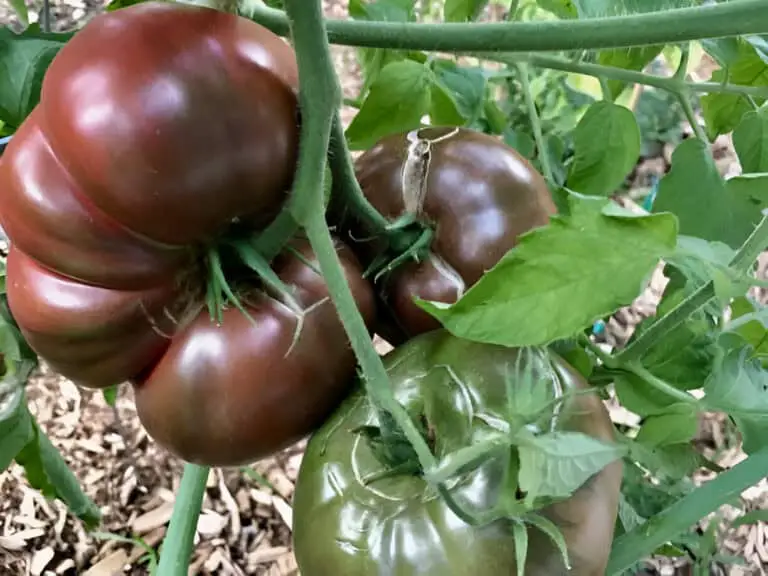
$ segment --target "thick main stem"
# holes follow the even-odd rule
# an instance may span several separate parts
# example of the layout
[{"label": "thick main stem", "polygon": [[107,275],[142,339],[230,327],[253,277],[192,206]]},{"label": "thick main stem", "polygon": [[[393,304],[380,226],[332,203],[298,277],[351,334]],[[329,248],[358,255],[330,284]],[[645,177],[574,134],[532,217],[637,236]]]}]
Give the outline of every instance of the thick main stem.
[{"label": "thick main stem", "polygon": [[[639,359],[646,353],[656,341],[679,326],[716,296],[714,282],[710,281],[698,289],[669,312],[654,323],[620,353],[615,356],[615,361],[620,365]],[[747,272],[768,244],[768,216],[765,216],[739,250],[730,263],[731,268],[741,272]]]},{"label": "thick main stem", "polygon": [[161,556],[158,568],[158,574],[165,576],[187,576],[189,562],[194,542],[194,536],[202,504],[209,468],[192,464],[186,464],[184,470],[169,526],[161,551]]},{"label": "thick main stem", "polygon": [[[452,52],[468,52],[489,50],[513,52],[530,51],[560,51],[613,48],[676,43],[700,39],[765,33],[768,29],[768,11],[763,0],[744,0],[740,1],[623,16],[577,20],[487,23],[451,23],[445,24],[378,22],[347,20],[329,20],[326,26],[329,40],[335,44],[367,47]],[[250,17],[279,34],[288,33],[288,21],[284,12],[254,3],[250,8]]]},{"label": "thick main stem", "polygon": [[301,89],[300,98],[303,115],[299,160],[292,201],[295,219],[304,227],[335,306],[363,372],[370,399],[380,409],[390,413],[410,442],[419,458],[422,468],[431,469],[435,464],[435,459],[420,432],[405,410],[395,399],[382,361],[372,344],[369,333],[346,279],[326,221],[323,197],[324,163],[329,144],[333,119],[338,109],[341,97],[326,38],[320,0],[286,0],[286,9],[291,21],[291,30],[297,57]]}]

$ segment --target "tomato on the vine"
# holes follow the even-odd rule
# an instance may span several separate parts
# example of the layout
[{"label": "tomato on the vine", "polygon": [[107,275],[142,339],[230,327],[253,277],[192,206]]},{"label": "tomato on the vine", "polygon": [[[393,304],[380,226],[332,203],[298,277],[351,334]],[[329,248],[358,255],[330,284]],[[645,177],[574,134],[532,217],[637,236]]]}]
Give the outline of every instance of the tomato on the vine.
[{"label": "tomato on the vine", "polygon": [[[404,337],[416,335],[440,327],[438,321],[419,308],[412,300],[416,296],[428,300],[453,303],[507,252],[516,245],[519,236],[535,227],[546,225],[557,210],[544,178],[527,160],[496,137],[464,128],[430,127],[385,137],[356,160],[356,174],[363,192],[374,208],[392,222],[409,215],[434,232],[428,248],[420,258],[407,260],[384,277],[381,293]],[[379,247],[351,216],[344,215],[341,222],[361,255],[369,263]]]},{"label": "tomato on the vine", "polygon": [[[274,262],[275,273],[289,287],[294,288],[295,309],[277,294],[260,291],[242,294],[242,299],[250,318],[235,308],[225,310],[222,325],[211,322],[205,309],[179,331],[158,363],[134,387],[138,415],[150,435],[187,461],[216,465],[249,462],[293,443],[322,423],[345,397],[352,384],[356,360],[309,245],[304,241],[292,243],[291,248],[300,255],[285,251]],[[371,327],[375,317],[374,295],[355,257],[347,247],[338,242],[337,248],[347,279],[364,320]]]},{"label": "tomato on the vine", "polygon": [[[361,427],[378,425],[375,410],[360,385],[325,424],[312,435],[302,461],[294,497],[294,549],[302,575],[353,574],[357,576],[423,576],[510,575],[517,574],[514,536],[510,521],[502,520],[476,528],[460,520],[421,475],[387,470],[363,435],[356,432]],[[441,329],[417,336],[388,354],[384,360],[396,398],[415,419],[422,421],[437,459],[482,440],[506,419],[508,407],[505,378],[514,373],[519,350],[462,340]],[[602,576],[605,572],[616,520],[622,472],[621,461],[615,461],[598,471],[569,498],[540,510],[558,526],[567,543],[572,569],[566,570],[560,553],[550,538],[536,528],[528,528],[529,543],[525,574],[531,576]],[[614,430],[608,414],[598,395],[584,392],[589,385],[571,366],[549,351],[563,399],[554,421],[556,429],[580,432],[609,443],[614,440]],[[504,484],[509,458],[493,457],[472,471],[449,481],[448,488],[455,500],[473,509],[489,509],[509,484]]]},{"label": "tomato on the vine", "polygon": [[[187,460],[214,465],[236,464],[257,459],[313,430],[341,399],[354,372],[355,358],[320,275],[310,269],[312,254],[307,243],[297,242],[290,248],[304,260],[284,253],[271,265],[293,296],[265,291],[258,275],[227,251],[234,241],[247,244],[280,212],[292,184],[299,143],[298,74],[293,50],[285,40],[247,19],[203,7],[149,1],[95,17],[58,52],[44,78],[40,102],[20,127],[0,160],[0,223],[10,239],[6,288],[10,310],[31,347],[57,372],[83,386],[100,388],[128,381],[135,385],[139,417],[156,440]],[[214,299],[214,309],[223,310],[221,323],[210,316],[211,278],[216,278],[210,254],[221,254],[221,266],[235,275],[226,278],[246,312]],[[340,243],[338,249],[363,316],[372,323],[373,294],[354,255]]]}]

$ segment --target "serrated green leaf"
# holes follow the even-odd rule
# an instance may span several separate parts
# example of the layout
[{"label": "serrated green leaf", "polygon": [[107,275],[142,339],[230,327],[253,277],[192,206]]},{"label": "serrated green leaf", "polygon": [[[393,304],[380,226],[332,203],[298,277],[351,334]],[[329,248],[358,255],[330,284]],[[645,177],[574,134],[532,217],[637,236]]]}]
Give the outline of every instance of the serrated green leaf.
[{"label": "serrated green leaf", "polygon": [[694,437],[698,428],[698,410],[690,404],[677,403],[667,407],[664,413],[648,417],[643,423],[635,439],[639,443],[652,447],[686,443]]},{"label": "serrated green leaf", "polygon": [[578,432],[554,432],[535,437],[531,437],[518,447],[520,460],[519,483],[520,489],[527,493],[526,498],[548,497],[561,498],[569,496],[595,474],[612,462],[623,457],[627,451],[626,446],[619,444],[610,444]]},{"label": "serrated green leaf", "polygon": [[[741,121],[745,113],[754,109],[746,96],[735,94],[720,94],[714,93],[704,96],[701,100],[702,109],[707,128],[708,135],[712,139],[719,135],[731,132]],[[768,64],[759,57],[754,47],[742,41],[739,45],[739,57],[731,63],[727,70],[716,70],[712,76],[712,82],[722,82],[727,78],[730,83],[749,86],[768,86]],[[754,98],[758,104],[762,104],[766,99]]]},{"label": "serrated green leaf", "polygon": [[633,301],[641,291],[648,275],[662,258],[675,250],[677,228],[676,219],[671,215],[640,216],[620,210],[607,200],[571,194],[568,199],[569,214],[554,216],[549,225],[534,230],[520,237],[518,245],[509,252],[453,305],[416,300],[417,304],[443,323],[450,332],[467,339],[509,346],[543,345],[562,338],[568,338]]},{"label": "serrated green leaf", "polygon": [[456,102],[458,111],[468,124],[480,118],[483,113],[484,108],[487,80],[482,70],[478,68],[458,66],[454,62],[447,60],[440,60],[432,62],[432,68],[437,82],[452,95],[452,99]]},{"label": "serrated green leaf", "polygon": [[734,528],[744,525],[755,524],[759,522],[768,523],[768,510],[753,510],[746,513],[742,516],[735,519],[730,525]]},{"label": "serrated green leaf", "polygon": [[359,112],[347,129],[346,133],[351,149],[359,150],[371,147],[381,138],[394,133],[406,131],[420,126],[422,117],[429,112],[431,97],[430,91],[431,79],[430,70],[422,64],[409,60],[390,63],[384,67],[373,85]]},{"label": "serrated green leaf", "polygon": [[23,448],[34,438],[34,432],[31,417],[28,411],[23,387],[4,380],[0,385],[0,472],[5,471]]},{"label": "serrated green leaf", "polygon": [[751,111],[746,113],[732,135],[733,144],[745,173],[768,173],[768,108],[758,111]]},{"label": "serrated green leaf", "polygon": [[448,22],[461,22],[472,21],[476,19],[488,3],[488,0],[445,0],[444,9],[444,19]]},{"label": "serrated green leaf", "polygon": [[29,25],[29,16],[28,9],[26,4],[26,0],[9,0],[9,2],[23,26],[26,27]]},{"label": "serrated green leaf", "polygon": [[[602,65],[638,71],[642,70],[660,54],[663,46],[650,46],[646,47],[637,47],[620,49],[606,50],[600,52],[598,58],[598,62]],[[615,80],[607,80],[612,98],[617,98],[624,90],[628,85],[623,82]]]},{"label": "serrated green leaf", "polygon": [[740,347],[729,347],[723,350],[716,360],[713,370],[704,388],[706,396],[704,401],[710,409],[729,413],[742,434],[744,452],[750,454],[762,448],[765,444],[764,440],[768,432],[768,373],[757,358],[753,358],[753,349],[749,345]]},{"label": "serrated green leaf", "polygon": [[578,11],[575,0],[537,0],[538,5],[544,9],[551,12],[560,18],[565,19],[571,19],[579,17]]},{"label": "serrated green leaf", "polygon": [[[661,181],[653,212],[672,212],[678,217],[680,224],[680,234],[697,237],[707,240],[723,242],[737,249],[749,235],[761,217],[761,210],[768,205],[768,188],[763,175],[748,175],[730,179],[727,183],[721,177],[706,143],[694,138],[685,141],[678,146],[672,157],[672,169]],[[706,206],[708,210],[702,210],[702,206]]]},{"label": "serrated green leaf", "polygon": [[[640,464],[651,472],[657,478],[671,482],[678,482],[690,476],[694,471],[700,467],[700,456],[691,444],[676,444],[664,446],[647,446],[635,441],[628,441],[630,459]],[[644,517],[644,512],[640,511]]]},{"label": "serrated green leaf", "polygon": [[735,332],[751,346],[756,356],[768,356],[768,308],[751,301],[745,295],[731,301],[731,310],[732,318],[725,328],[726,332]]},{"label": "serrated green leaf", "polygon": [[707,53],[714,58],[721,67],[725,68],[738,61],[740,54],[740,43],[744,41],[737,37],[727,37],[729,38],[705,39],[701,40],[702,46]]},{"label": "serrated green leaf", "polygon": [[17,35],[7,28],[0,29],[0,77],[5,78],[0,84],[0,120],[12,128],[18,127],[39,101],[43,78],[52,60],[71,35],[45,34],[39,31],[39,27],[36,25]]},{"label": "serrated green leaf", "polygon": [[58,498],[65,503],[71,512],[90,526],[94,526],[99,523],[101,515],[99,508],[94,503],[82,490],[78,481],[69,468],[59,452],[33,420],[34,437],[16,457],[16,461],[24,467],[27,479],[31,486],[41,491],[48,498]]},{"label": "serrated green leaf", "polygon": [[503,131],[503,142],[514,149],[526,158],[531,159],[534,157],[536,150],[536,145],[533,137],[526,133],[509,128]]},{"label": "serrated green leaf", "polygon": [[609,195],[615,192],[635,165],[639,157],[640,149],[640,132],[634,114],[625,107],[605,101],[593,103],[579,122],[573,135],[575,154],[567,179],[567,187],[583,194],[594,195]]},{"label": "serrated green leaf", "polygon": [[433,82],[431,86],[431,103],[429,113],[432,124],[443,126],[464,126],[466,122],[459,110],[458,105],[453,96],[446,88],[439,83]]},{"label": "serrated green leaf", "polygon": [[513,535],[515,544],[515,550],[517,570],[517,576],[524,576],[528,552],[528,536],[527,527],[519,520],[512,520]]}]

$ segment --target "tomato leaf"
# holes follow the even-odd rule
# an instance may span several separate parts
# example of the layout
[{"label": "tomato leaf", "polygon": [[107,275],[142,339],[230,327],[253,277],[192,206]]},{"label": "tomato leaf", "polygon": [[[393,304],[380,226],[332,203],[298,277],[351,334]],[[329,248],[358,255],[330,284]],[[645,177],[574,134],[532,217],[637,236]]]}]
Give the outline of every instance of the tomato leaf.
[{"label": "tomato leaf", "polygon": [[[638,71],[643,69],[659,55],[663,46],[650,46],[648,47],[637,47],[621,49],[605,50],[600,52],[598,58],[598,62],[602,65],[621,68]],[[628,85],[623,82],[615,80],[608,80],[608,84],[611,96],[616,99],[624,90]]]},{"label": "tomato leaf", "polygon": [[675,400],[647,383],[643,378],[631,373],[623,373],[615,375],[614,388],[618,399],[623,407],[640,416],[649,416],[663,413]]},{"label": "tomato leaf", "polygon": [[614,193],[635,165],[640,154],[640,132],[634,114],[625,107],[605,101],[592,104],[577,126],[573,136],[574,140],[575,156],[568,175],[567,186],[571,189],[584,194],[595,195],[608,195]]},{"label": "tomato leaf", "polygon": [[726,325],[725,330],[739,335],[743,340],[751,346],[756,356],[768,356],[768,308],[750,300],[744,296],[733,299],[730,306],[732,317],[730,323]]},{"label": "tomato leaf", "polygon": [[29,14],[27,6],[25,0],[9,0],[9,2],[23,26],[26,27],[29,25]]},{"label": "tomato leaf", "polygon": [[6,78],[0,84],[0,120],[12,128],[17,128],[38,103],[44,75],[57,52],[71,35],[65,34],[46,34],[39,31],[39,26],[30,27],[21,34],[16,34],[7,28],[0,29],[0,77]]},{"label": "tomato leaf", "polygon": [[664,413],[648,417],[643,423],[635,439],[639,443],[649,446],[662,446],[689,442],[695,435],[698,428],[698,410],[690,404],[678,403],[667,407]]},{"label": "tomato leaf", "polygon": [[565,19],[570,19],[577,18],[579,14],[575,0],[538,0],[537,3],[544,9],[551,12],[560,18]]},{"label": "tomato leaf", "polygon": [[[562,338],[568,338],[633,301],[642,289],[647,276],[662,258],[674,250],[677,226],[675,217],[667,214],[642,216],[624,211],[605,199],[585,197],[571,194],[568,199],[570,214],[554,216],[549,224],[523,235],[517,246],[510,251],[453,305],[416,299],[418,305],[443,323],[446,328],[457,336],[472,340],[510,346],[543,345]],[[605,287],[598,291],[595,286]]]},{"label": "tomato leaf", "polygon": [[461,126],[465,125],[465,120],[458,108],[458,104],[451,93],[441,84],[435,81],[431,85],[431,104],[429,113],[431,121],[434,125],[449,126]]},{"label": "tomato leaf", "polygon": [[751,111],[746,113],[732,135],[733,144],[745,173],[768,173],[768,108],[760,111]]},{"label": "tomato leaf", "polygon": [[113,408],[116,404],[117,397],[118,391],[118,385],[114,385],[109,387],[102,390],[102,393],[106,403]]},{"label": "tomato leaf", "polygon": [[34,421],[30,415],[31,425],[34,431],[33,438],[21,451],[16,457],[17,462],[24,467],[27,478],[31,486],[39,490],[48,498],[58,498],[64,502],[72,513],[85,522],[88,526],[93,527],[99,523],[101,515],[99,508],[95,504],[82,490],[78,481],[66,464],[60,453]]},{"label": "tomato leaf", "polygon": [[710,409],[723,411],[729,413],[742,434],[743,450],[748,454],[758,451],[765,445],[764,439],[768,434],[768,372],[763,367],[759,359],[754,357],[752,347],[748,345],[737,347],[728,340],[728,345],[717,358],[712,372],[704,388],[706,396],[704,401]]},{"label": "tomato leaf", "polygon": [[385,66],[371,87],[370,91],[359,112],[347,129],[346,134],[352,149],[358,150],[370,147],[383,137],[387,135],[416,128],[420,125],[422,117],[429,111],[431,74],[425,65],[409,60],[390,63]]},{"label": "tomato leaf", "polygon": [[518,446],[520,462],[519,481],[520,489],[527,493],[526,500],[531,500],[540,497],[564,498],[569,496],[595,474],[612,462],[624,456],[627,451],[626,446],[603,442],[583,433],[558,431],[537,436],[529,436]]},{"label": "tomato leaf", "polygon": [[[702,110],[707,127],[708,135],[712,139],[719,135],[731,132],[741,121],[745,114],[753,109],[749,99],[741,94],[713,94],[705,95],[701,100]],[[713,73],[712,82],[723,82],[727,79],[730,83],[749,86],[768,86],[768,64],[760,58],[754,47],[742,41],[739,45],[739,57],[729,64],[727,70],[718,70]],[[766,100],[762,98],[754,98],[759,105]]]},{"label": "tomato leaf", "polygon": [[19,453],[34,437],[34,431],[30,414],[26,406],[26,397],[23,386],[4,380],[0,385],[0,472],[6,470]]},{"label": "tomato leaf", "polygon": [[[760,219],[762,209],[768,206],[768,175],[747,175],[731,179],[726,183],[720,175],[706,143],[694,138],[682,142],[673,153],[671,170],[661,181],[654,208],[654,213],[671,212],[678,217],[680,224],[680,234],[692,236],[708,240],[723,242],[737,249],[749,235]],[[701,206],[707,206],[707,210],[702,211]]]},{"label": "tomato leaf", "polygon": [[[360,20],[397,22],[407,22],[413,20],[414,0],[379,0],[375,2],[367,2],[363,0],[351,0],[349,4],[349,13],[352,18]],[[363,82],[362,93],[367,92],[378,77],[382,69],[392,62],[400,61],[406,58],[406,54],[402,51],[376,48],[358,48],[357,53],[363,74]]]},{"label": "tomato leaf", "polygon": [[696,451],[691,444],[674,444],[663,446],[647,446],[641,443],[627,439],[629,450],[630,459],[640,464],[658,478],[669,481],[676,482],[688,477],[701,465],[701,456]]},{"label": "tomato leaf", "polygon": [[768,510],[753,510],[744,514],[744,515],[735,519],[731,524],[734,529],[744,525],[755,524],[759,522],[768,523]]},{"label": "tomato leaf", "polygon": [[515,551],[518,576],[524,576],[528,550],[528,534],[526,526],[521,522],[513,519],[512,526],[515,544]]},{"label": "tomato leaf", "polygon": [[488,0],[445,0],[444,11],[444,19],[449,22],[462,22],[475,20],[488,3]]},{"label": "tomato leaf", "polygon": [[[467,67],[459,66],[449,60],[438,60],[432,62],[432,69],[434,73],[434,81],[451,94],[458,111],[468,124],[473,122],[480,118],[483,112],[485,99],[487,81],[485,75],[481,69],[473,67]],[[433,119],[433,125],[438,122]]]},{"label": "tomato leaf", "polygon": [[524,517],[524,521],[534,526],[546,535],[556,546],[561,555],[563,562],[566,567],[570,566],[568,547],[564,537],[557,525],[546,517],[542,515],[533,513],[535,514],[529,514]]}]

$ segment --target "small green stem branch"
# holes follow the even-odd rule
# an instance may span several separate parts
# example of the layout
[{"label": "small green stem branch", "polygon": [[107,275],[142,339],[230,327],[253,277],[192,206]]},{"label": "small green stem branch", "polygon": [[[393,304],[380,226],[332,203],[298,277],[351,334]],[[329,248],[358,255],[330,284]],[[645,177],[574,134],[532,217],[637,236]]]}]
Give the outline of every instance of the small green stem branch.
[{"label": "small green stem branch", "polygon": [[629,532],[618,537],[613,543],[606,575],[617,576],[623,573],[638,561],[651,555],[657,548],[688,529],[703,517],[715,511],[722,505],[739,496],[743,491],[757,483],[768,474],[768,448],[763,448],[729,470],[722,473],[716,478],[706,483],[658,514]]},{"label": "small green stem branch", "polygon": [[[764,0],[743,0],[739,2],[732,2],[623,16],[579,20],[485,23],[406,23],[345,20],[328,20],[326,27],[330,43],[351,46],[448,52],[471,52],[492,49],[509,52],[599,49],[677,43],[700,39],[764,33],[768,30],[768,15]],[[254,2],[247,12],[249,17],[277,33],[285,35],[289,29],[285,13]]]},{"label": "small green stem branch", "polygon": [[693,108],[691,104],[689,91],[686,89],[676,92],[676,96],[682,108],[684,114],[696,137],[704,142],[709,143],[709,139],[704,129],[698,121]]},{"label": "small green stem branch", "polygon": [[724,93],[737,94],[762,98],[768,98],[768,86],[745,86],[713,82],[704,82],[698,83],[685,81],[679,78],[659,76],[620,68],[584,62],[573,61],[563,57],[534,54],[509,54],[493,52],[474,52],[472,56],[481,59],[503,63],[512,66],[520,62],[526,62],[534,66],[619,81],[650,86],[671,92],[677,93],[685,89],[693,93]]},{"label": "small green stem branch", "polygon": [[300,97],[303,115],[300,151],[292,202],[295,218],[304,227],[335,306],[363,372],[369,396],[377,407],[391,414],[414,448],[424,469],[428,470],[434,468],[435,460],[425,440],[405,410],[395,399],[382,361],[372,344],[368,330],[358,310],[351,290],[347,282],[326,221],[323,193],[324,164],[330,141],[332,125],[341,100],[341,93],[332,64],[322,13],[321,0],[286,0],[286,10],[291,21],[291,30],[298,63],[300,83]]},{"label": "small green stem branch", "polygon": [[184,470],[169,526],[168,532],[162,546],[158,572],[161,576],[187,576],[189,561],[193,547],[196,528],[202,504],[209,468],[191,464],[186,464]]},{"label": "small green stem branch", "polygon": [[528,64],[520,62],[515,65],[522,87],[530,123],[533,131],[538,152],[538,156],[544,177],[552,185],[556,185],[550,161],[549,152],[542,132],[540,120],[532,94],[529,78]]},{"label": "small green stem branch", "polygon": [[331,200],[344,202],[346,207],[353,211],[356,216],[362,220],[365,228],[374,234],[385,233],[390,222],[376,210],[368,201],[361,189],[355,174],[353,162],[348,148],[340,116],[337,111],[334,115],[330,143],[329,163],[334,177],[334,194],[338,194],[339,198]]},{"label": "small green stem branch", "polygon": [[[614,357],[615,361],[622,366],[642,357],[656,341],[685,322],[689,317],[708,303],[715,297],[714,281],[710,281],[698,289],[665,315],[657,320],[634,341],[621,352]],[[731,268],[746,273],[768,244],[768,216],[765,216],[739,250],[730,263]]]}]

